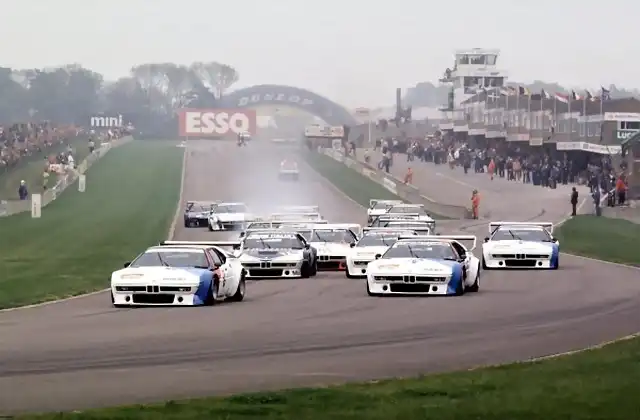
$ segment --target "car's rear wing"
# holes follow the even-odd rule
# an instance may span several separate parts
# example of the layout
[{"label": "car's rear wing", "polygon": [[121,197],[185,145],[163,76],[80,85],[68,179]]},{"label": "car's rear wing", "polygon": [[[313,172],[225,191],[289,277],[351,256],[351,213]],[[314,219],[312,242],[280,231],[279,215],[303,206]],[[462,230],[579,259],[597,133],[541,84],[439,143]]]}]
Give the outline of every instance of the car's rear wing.
[{"label": "car's rear wing", "polygon": [[362,233],[362,226],[358,224],[354,223],[332,223],[326,224],[319,224],[319,226],[314,226],[314,228],[321,229],[346,229],[350,230],[358,237],[360,237]]},{"label": "car's rear wing", "polygon": [[317,212],[298,212],[294,213],[273,213],[267,218],[274,221],[290,220],[301,221],[311,220],[309,221],[322,220],[322,216]]},{"label": "car's rear wing", "polygon": [[398,204],[402,204],[405,202],[401,200],[395,200],[375,199],[370,199],[370,201],[369,208],[373,208],[375,205],[380,204],[387,204],[391,205]]},{"label": "car's rear wing", "polygon": [[[459,242],[463,245],[468,252],[471,252],[476,249],[477,241],[477,237],[472,235],[425,235],[423,236],[404,236],[399,238],[398,241],[403,241],[403,240],[408,242],[412,241],[423,240],[428,241],[451,240]],[[464,244],[468,243],[471,242],[471,248]]]},{"label": "car's rear wing", "polygon": [[293,214],[302,213],[320,213],[320,209],[319,206],[315,205],[311,205],[307,206],[299,205],[301,206],[284,206],[280,208],[280,212],[283,213]]},{"label": "car's rear wing", "polygon": [[160,242],[159,246],[192,245],[213,246],[220,247],[233,247],[231,248],[239,247],[242,243],[239,241],[191,241],[169,240]]},{"label": "car's rear wing", "polygon": [[549,232],[549,234],[552,234],[554,229],[554,224],[550,222],[517,222],[502,221],[498,222],[490,222],[489,227],[489,233],[492,235],[498,229],[502,226],[527,227],[525,226],[536,227],[541,227]]}]

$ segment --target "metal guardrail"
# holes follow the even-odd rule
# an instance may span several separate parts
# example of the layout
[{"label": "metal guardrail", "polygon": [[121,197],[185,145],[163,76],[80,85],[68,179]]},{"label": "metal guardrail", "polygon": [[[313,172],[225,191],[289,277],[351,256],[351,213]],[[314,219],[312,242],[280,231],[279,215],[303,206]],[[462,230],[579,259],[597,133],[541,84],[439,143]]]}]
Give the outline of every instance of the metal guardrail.
[{"label": "metal guardrail", "polygon": [[376,182],[392,193],[407,201],[412,203],[423,204],[426,210],[433,213],[454,219],[470,219],[472,216],[470,209],[463,206],[440,203],[420,194],[420,192],[415,186],[406,184],[401,180],[392,175],[382,171],[370,164],[346,156],[340,151],[333,149],[325,149],[319,148],[318,152],[326,155]]},{"label": "metal guardrail", "polygon": [[[107,154],[109,150],[127,143],[134,139],[129,136],[104,144],[97,149],[78,165],[76,170],[68,173],[57,182],[56,185],[42,194],[42,207],[46,206],[57,199],[58,195],[75,182],[81,174],[83,174],[97,161]],[[0,201],[0,217],[4,217],[20,213],[31,211],[31,199],[27,200],[4,200]]]}]

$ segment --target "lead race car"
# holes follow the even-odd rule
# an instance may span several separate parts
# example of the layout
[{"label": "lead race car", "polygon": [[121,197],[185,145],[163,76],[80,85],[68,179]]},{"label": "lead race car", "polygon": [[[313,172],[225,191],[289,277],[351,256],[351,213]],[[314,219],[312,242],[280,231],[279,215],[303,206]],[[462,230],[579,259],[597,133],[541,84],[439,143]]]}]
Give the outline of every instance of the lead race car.
[{"label": "lead race car", "polygon": [[[375,260],[367,265],[367,292],[369,296],[379,296],[396,294],[407,295],[462,295],[466,292],[478,292],[480,285],[480,260],[471,253],[476,248],[476,237],[463,235],[441,236],[423,236],[401,237],[382,255],[378,254]],[[463,241],[472,241],[472,246],[468,249],[463,245]]]},{"label": "lead race car", "polygon": [[389,207],[395,204],[401,204],[404,202],[401,200],[390,200],[374,199],[370,199],[370,204],[367,210],[367,214],[368,218],[367,223],[369,224],[373,221],[375,217],[386,213]]},{"label": "lead race car", "polygon": [[351,251],[347,256],[345,273],[347,278],[366,278],[367,270],[367,265],[374,260],[376,255],[382,254],[402,236],[406,236],[417,235],[416,231],[391,228],[364,228],[362,237],[351,247]]},{"label": "lead race car", "polygon": [[489,236],[485,238],[482,248],[482,269],[550,269],[554,270],[559,268],[559,251],[560,245],[558,240],[552,236],[553,230],[553,223],[547,222],[510,222],[490,222],[489,227]]},{"label": "lead race car", "polygon": [[209,231],[243,230],[248,223],[255,220],[255,216],[250,212],[246,204],[238,202],[222,202],[217,204],[209,216],[208,221],[208,225]]},{"label": "lead race car", "polygon": [[243,240],[234,244],[238,249],[236,254],[247,272],[247,278],[306,278],[317,275],[317,262],[314,258],[315,254],[303,236],[296,232],[282,229],[267,229],[246,232]]},{"label": "lead race car", "polygon": [[166,241],[157,246],[150,247],[132,261],[125,263],[123,269],[113,272],[110,279],[112,304],[117,307],[134,306],[172,305],[185,306],[212,305],[221,300],[242,301],[246,293],[246,272],[237,258],[222,248],[232,246],[233,242],[210,242]]},{"label": "lead race car", "polygon": [[278,176],[280,180],[292,180],[297,181],[299,178],[299,173],[298,166],[297,162],[289,160],[283,160],[280,165]]}]

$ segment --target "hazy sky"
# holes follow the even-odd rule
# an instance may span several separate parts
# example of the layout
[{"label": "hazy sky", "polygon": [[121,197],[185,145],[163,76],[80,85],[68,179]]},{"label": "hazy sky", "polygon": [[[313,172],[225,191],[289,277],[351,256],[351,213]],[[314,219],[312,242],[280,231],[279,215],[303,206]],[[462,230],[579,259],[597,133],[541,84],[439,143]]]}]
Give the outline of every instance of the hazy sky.
[{"label": "hazy sky", "polygon": [[540,0],[533,2],[498,0],[419,1],[325,0],[319,1],[267,0],[3,0],[0,30],[2,66],[21,68],[44,67],[76,62],[114,79],[126,75],[133,65],[148,62],[183,62],[218,60],[232,65],[241,73],[239,87],[264,83],[287,84],[307,88],[350,107],[386,105],[393,102],[395,87],[407,87],[421,81],[435,81],[453,62],[453,49],[479,47],[500,49],[499,66],[509,72],[510,80],[529,81],[536,79],[559,82],[568,86],[597,88],[610,83],[631,87],[639,86],[636,60],[640,60],[640,30],[635,21],[640,9],[640,2],[629,0],[610,0],[606,2],[569,0]]}]

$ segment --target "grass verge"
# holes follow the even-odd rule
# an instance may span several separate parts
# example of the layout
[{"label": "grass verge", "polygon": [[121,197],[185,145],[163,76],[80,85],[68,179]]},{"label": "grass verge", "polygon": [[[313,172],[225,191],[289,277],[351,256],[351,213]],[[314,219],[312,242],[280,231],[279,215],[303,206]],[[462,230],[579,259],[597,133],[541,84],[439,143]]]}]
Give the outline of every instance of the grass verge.
[{"label": "grass verge", "polygon": [[317,153],[309,152],[303,154],[308,164],[316,171],[352,199],[366,208],[368,208],[370,199],[402,200],[402,198],[392,193],[377,183],[348,167],[334,160],[327,156]]},{"label": "grass verge", "polygon": [[640,225],[626,220],[588,215],[579,215],[569,220],[557,229],[554,235],[560,240],[561,250],[574,254],[620,263],[640,266]]},{"label": "grass verge", "polygon": [[531,420],[536,419],[625,420],[638,418],[640,406],[635,397],[640,391],[640,339],[632,339],[578,354],[531,363],[514,364],[415,379],[393,380],[316,389],[302,389],[240,395],[223,398],[214,398],[96,410],[70,414],[54,414],[18,417],[22,419],[51,420],[55,419],[184,420],[222,419],[231,420],[267,419],[316,420],[360,419],[375,420],[404,419],[469,420]]},{"label": "grass verge", "polygon": [[174,215],[180,187],[183,149],[176,148],[175,144],[135,141],[112,150],[88,170],[86,192],[80,193],[72,186],[42,211],[42,219],[31,219],[29,212],[0,219],[0,265],[3,269],[0,278],[0,308],[14,307],[81,294],[107,287],[110,272],[152,243],[164,239]]},{"label": "grass verge", "polygon": [[[67,150],[67,145],[60,145],[28,157],[26,161],[22,164],[1,175],[0,176],[0,200],[18,200],[17,192],[20,181],[24,179],[30,193],[37,193],[42,190],[42,186],[44,166],[44,158],[50,155],[54,155]],[[83,136],[72,140],[70,144],[74,151],[74,158],[78,165],[82,161],[89,155],[88,142]],[[49,187],[52,187],[57,181],[56,177],[52,175],[49,181]]]}]

